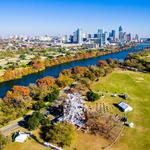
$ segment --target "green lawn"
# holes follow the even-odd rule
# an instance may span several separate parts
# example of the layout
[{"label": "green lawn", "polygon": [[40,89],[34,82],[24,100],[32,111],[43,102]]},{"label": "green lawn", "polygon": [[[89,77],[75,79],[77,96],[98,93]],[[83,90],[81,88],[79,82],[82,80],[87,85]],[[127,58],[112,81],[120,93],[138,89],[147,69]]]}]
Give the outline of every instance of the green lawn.
[{"label": "green lawn", "polygon": [[135,128],[130,128],[126,127],[121,138],[120,139],[111,149],[118,150],[150,150],[150,74],[139,73],[128,71],[115,71],[106,77],[102,79],[101,80],[101,81],[96,83],[91,87],[94,91],[98,92],[99,91],[108,92],[105,97],[98,101],[100,103],[104,103],[108,105],[114,113],[118,113],[120,111],[116,109],[118,108],[113,107],[112,103],[117,103],[121,101],[123,101],[123,99],[116,97],[115,98],[111,97],[110,98],[110,94],[115,92],[120,93],[126,93],[129,95],[129,99],[124,101],[126,102],[133,107],[133,111],[128,113],[127,115],[130,121],[134,122],[135,124]]}]

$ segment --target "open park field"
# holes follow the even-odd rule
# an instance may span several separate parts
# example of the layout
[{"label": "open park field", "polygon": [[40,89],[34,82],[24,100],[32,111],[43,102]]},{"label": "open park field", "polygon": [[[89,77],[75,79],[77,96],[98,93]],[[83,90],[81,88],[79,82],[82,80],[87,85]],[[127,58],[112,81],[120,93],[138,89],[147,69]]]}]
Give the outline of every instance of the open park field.
[{"label": "open park field", "polygon": [[[92,86],[92,89],[96,92],[100,91],[110,93],[127,93],[130,97],[126,100],[124,100],[128,104],[133,107],[133,111],[127,113],[128,119],[129,121],[134,122],[135,126],[134,128],[130,128],[126,127],[120,139],[111,149],[112,150],[146,150],[150,149],[150,74],[146,74],[142,73],[127,71],[120,71],[120,70],[112,73],[106,77],[100,80],[100,82],[96,83]],[[99,103],[105,103],[110,109],[110,111],[115,111],[113,112],[117,113],[117,108],[113,107],[113,103],[117,103],[123,101],[123,99],[122,99],[118,97],[112,97],[108,94],[106,94],[106,96],[100,100],[99,99]]]},{"label": "open park field", "polygon": [[11,143],[7,145],[6,146],[4,150],[46,150],[48,149],[35,141],[31,139],[29,139],[24,143]]},{"label": "open park field", "polygon": [[[127,103],[132,107],[133,107],[133,111],[127,113],[128,121],[135,124],[134,128],[125,127],[119,141],[110,148],[110,150],[147,150],[150,146],[150,89],[150,74],[129,71],[125,71],[117,70],[107,76],[103,78],[99,81],[92,84],[91,87],[92,90],[97,93],[103,93],[104,96],[97,101],[92,103],[86,103],[93,109],[96,105],[103,105],[107,107],[106,111],[114,114],[118,114],[123,117],[124,113],[119,110],[112,104],[123,101]],[[65,150],[72,150],[75,148],[78,150],[99,150],[103,147],[109,145],[110,143],[102,137],[91,135],[78,131],[74,142],[70,148],[65,148]],[[5,148],[5,150],[31,150],[35,149],[38,150],[42,150],[47,149],[41,145],[30,139],[23,144],[15,143],[8,144]],[[110,97],[114,93],[118,93],[116,94],[125,93],[130,97],[126,100],[118,97]]]}]

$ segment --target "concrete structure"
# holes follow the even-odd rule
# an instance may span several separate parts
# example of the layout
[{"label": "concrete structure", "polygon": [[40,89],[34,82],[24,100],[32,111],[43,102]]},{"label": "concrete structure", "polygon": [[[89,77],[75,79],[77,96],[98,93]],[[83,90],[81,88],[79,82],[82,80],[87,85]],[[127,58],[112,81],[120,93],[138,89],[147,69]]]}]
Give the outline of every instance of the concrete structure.
[{"label": "concrete structure", "polygon": [[50,147],[55,150],[62,150],[62,148],[60,147],[58,147],[50,143],[46,142],[44,142],[44,146],[49,147]]}]

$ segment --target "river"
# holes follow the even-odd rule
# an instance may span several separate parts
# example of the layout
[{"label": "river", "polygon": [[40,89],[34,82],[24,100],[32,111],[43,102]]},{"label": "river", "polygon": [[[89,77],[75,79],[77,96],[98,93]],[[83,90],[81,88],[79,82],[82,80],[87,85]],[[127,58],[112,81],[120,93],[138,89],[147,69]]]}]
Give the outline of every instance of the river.
[{"label": "river", "polygon": [[109,54],[102,56],[92,58],[76,61],[66,63],[50,67],[48,67],[44,70],[40,72],[28,75],[23,77],[19,79],[9,81],[1,83],[0,84],[0,97],[4,97],[7,91],[11,89],[14,85],[27,86],[31,83],[35,83],[37,79],[44,78],[42,77],[49,76],[58,77],[59,73],[65,69],[68,69],[77,66],[87,66],[94,65],[100,60],[104,60],[109,58],[114,59],[121,60],[123,61],[129,53],[132,53],[140,51],[149,46],[148,44],[140,44],[136,46],[127,50],[125,50],[120,52]]}]

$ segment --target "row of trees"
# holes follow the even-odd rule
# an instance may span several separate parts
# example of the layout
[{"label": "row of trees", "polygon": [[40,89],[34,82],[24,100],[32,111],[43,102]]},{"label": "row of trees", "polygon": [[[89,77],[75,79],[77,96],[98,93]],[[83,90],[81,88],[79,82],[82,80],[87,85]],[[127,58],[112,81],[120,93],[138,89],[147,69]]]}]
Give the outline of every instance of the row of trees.
[{"label": "row of trees", "polygon": [[92,81],[93,81],[100,77],[106,76],[108,73],[112,72],[113,68],[117,67],[118,65],[119,67],[119,63],[116,60],[115,62],[112,60],[108,60],[106,61],[102,60],[97,63],[97,66],[83,67],[78,66],[71,69],[69,69],[65,70],[60,73],[59,77],[64,78],[64,77],[71,78],[75,80],[80,80],[82,78],[87,78],[91,80]]},{"label": "row of trees", "polygon": [[[85,59],[98,56],[104,55],[110,53],[112,53],[112,51],[107,51],[98,50],[94,51],[88,51],[80,53],[80,52],[76,54],[73,56],[69,55],[65,56],[58,56],[57,58],[53,59],[42,60],[40,57],[35,57],[26,67],[22,68],[9,68],[9,69],[5,71],[4,75],[1,77],[0,78],[0,82],[11,80],[19,78],[28,74],[34,73],[45,69],[45,67],[50,66],[56,65],[64,63],[78,60]],[[23,58],[24,56],[21,56],[21,60]],[[114,51],[115,53],[115,50]]]},{"label": "row of trees", "polygon": [[147,49],[143,51],[138,53],[130,54],[128,55],[124,63],[122,64],[125,66],[127,66],[136,68],[141,71],[146,71],[150,72],[150,58],[149,60],[150,54],[150,49]]}]

